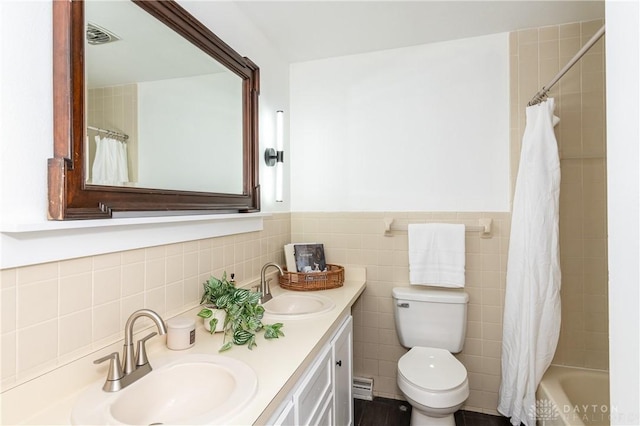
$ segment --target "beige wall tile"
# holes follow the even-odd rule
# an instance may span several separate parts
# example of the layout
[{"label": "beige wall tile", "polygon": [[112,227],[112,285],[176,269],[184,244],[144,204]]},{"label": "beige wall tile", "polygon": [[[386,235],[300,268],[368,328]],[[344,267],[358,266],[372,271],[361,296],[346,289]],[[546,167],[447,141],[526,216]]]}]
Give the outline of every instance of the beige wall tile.
[{"label": "beige wall tile", "polygon": [[72,275],[60,278],[59,286],[60,292],[60,315],[68,315],[82,310],[91,308],[92,302],[92,275],[90,271],[77,275]]},{"label": "beige wall tile", "polygon": [[145,289],[148,290],[156,288],[161,287],[165,284],[165,272],[166,258],[151,258],[145,262]]},{"label": "beige wall tile", "polygon": [[59,273],[61,278],[63,277],[70,276],[87,273],[91,272],[93,268],[93,259],[90,257],[83,258],[73,259],[69,260],[60,262],[59,267]]},{"label": "beige wall tile", "polygon": [[538,33],[540,42],[549,41],[547,40],[556,41],[559,39],[559,26],[550,26],[546,27],[538,28]]},{"label": "beige wall tile", "polygon": [[183,267],[184,261],[182,253],[182,250],[180,250],[180,254],[169,256],[166,261],[166,283],[169,284],[184,280],[183,279]]},{"label": "beige wall tile", "polygon": [[17,282],[17,269],[14,268],[10,269],[0,270],[0,287],[2,289],[15,287]]},{"label": "beige wall tile", "polygon": [[[221,275],[223,271],[239,270],[248,280],[256,277],[262,264],[272,260],[282,263],[282,246],[290,240],[291,214],[283,213],[264,219],[265,230],[236,237],[223,237],[75,259],[1,271],[2,307],[2,391],[50,370],[60,363],[72,361],[123,338],[124,325],[131,312],[144,307],[153,309],[162,315],[175,314],[198,305],[203,283],[212,274]],[[144,327],[143,320],[136,323],[137,329]],[[274,239],[270,244],[263,243],[268,239]]]},{"label": "beige wall tile", "polygon": [[131,250],[122,253],[121,261],[122,259],[122,264],[140,263],[145,261],[145,249],[138,249],[136,250]]},{"label": "beige wall tile", "polygon": [[87,309],[67,316],[61,317],[58,324],[59,330],[59,355],[61,356],[78,350],[84,347],[90,347],[92,340],[92,323],[91,310]]},{"label": "beige wall tile", "polygon": [[93,275],[93,302],[94,306],[117,300],[121,297],[121,267],[116,268],[96,270]]},{"label": "beige wall tile", "polygon": [[55,361],[58,354],[58,320],[54,319],[46,322],[40,322],[33,326],[18,329],[16,356],[18,369],[16,373],[29,372],[42,365],[55,366]]},{"label": "beige wall tile", "polygon": [[539,29],[536,28],[532,29],[528,29],[517,31],[518,37],[518,41],[520,44],[531,43],[538,43],[538,30]]},{"label": "beige wall tile", "polygon": [[43,281],[28,285],[22,285],[17,288],[17,328],[23,328],[39,324],[56,318],[58,314],[58,284],[57,280]]},{"label": "beige wall tile", "polygon": [[[101,340],[118,333],[122,332],[124,329],[124,323],[121,319],[120,302],[112,302],[95,307],[92,311],[92,342]],[[129,314],[142,305],[142,303],[130,311]]]},{"label": "beige wall tile", "polygon": [[16,303],[17,299],[17,291],[15,287],[8,288],[4,288],[0,290],[0,303],[1,301],[0,324],[1,329],[0,333],[8,333],[13,331],[16,329],[17,319]]},{"label": "beige wall tile", "polygon": [[568,59],[572,58],[575,54],[579,51],[583,44],[579,37],[562,37],[559,41],[559,54],[560,58],[565,59],[564,63],[566,63]]},{"label": "beige wall tile", "polygon": [[58,277],[58,263],[44,263],[46,264],[41,264],[23,267],[17,270],[17,286],[31,284],[35,282],[57,279]]},{"label": "beige wall tile", "polygon": [[181,312],[182,308],[185,304],[184,295],[184,285],[182,281],[167,285],[165,290],[166,298],[166,309],[165,311],[168,316],[174,316]]},{"label": "beige wall tile", "polygon": [[184,280],[183,292],[183,298],[185,305],[192,305],[200,302],[201,297],[201,293],[202,283],[195,277],[191,277]]},{"label": "beige wall tile", "polygon": [[93,266],[94,270],[108,269],[110,268],[119,267],[121,264],[121,253],[117,252],[118,253],[112,253],[101,255],[95,256],[93,259]]},{"label": "beige wall tile", "polygon": [[580,27],[580,23],[571,23],[559,25],[559,37],[562,38],[579,37],[581,31]]},{"label": "beige wall tile", "polygon": [[0,362],[1,370],[0,370],[2,385],[4,387],[11,385],[15,382],[15,378],[17,371],[17,351],[16,332],[12,332],[8,333],[3,333],[0,337]]},{"label": "beige wall tile", "polygon": [[122,268],[122,279],[121,284],[122,296],[125,297],[142,292],[144,291],[145,281],[145,265],[142,261],[141,263],[124,264]]},{"label": "beige wall tile", "polygon": [[166,295],[166,291],[164,287],[159,287],[161,288],[152,289],[145,292],[145,306],[150,309],[155,311],[162,316],[165,316],[167,312],[166,305],[167,300]]}]

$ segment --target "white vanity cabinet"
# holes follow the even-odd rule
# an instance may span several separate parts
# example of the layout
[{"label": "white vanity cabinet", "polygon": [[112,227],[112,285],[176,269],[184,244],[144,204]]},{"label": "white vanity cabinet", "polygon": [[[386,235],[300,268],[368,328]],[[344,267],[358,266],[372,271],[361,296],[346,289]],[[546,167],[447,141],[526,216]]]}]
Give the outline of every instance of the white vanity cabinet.
[{"label": "white vanity cabinet", "polygon": [[351,388],[352,378],[352,317],[349,315],[344,319],[339,328],[327,345],[323,347],[319,354],[295,386],[290,394],[271,418],[267,424],[277,426],[300,426],[307,425],[336,426],[351,426],[353,422],[353,405]]}]

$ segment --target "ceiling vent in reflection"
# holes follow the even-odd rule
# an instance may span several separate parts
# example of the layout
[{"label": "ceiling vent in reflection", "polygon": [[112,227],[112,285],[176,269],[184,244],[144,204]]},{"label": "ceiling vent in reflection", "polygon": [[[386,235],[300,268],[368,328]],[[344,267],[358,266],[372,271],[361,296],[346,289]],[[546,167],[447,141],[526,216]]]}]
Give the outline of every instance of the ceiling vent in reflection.
[{"label": "ceiling vent in reflection", "polygon": [[87,24],[86,34],[87,42],[92,45],[99,45],[108,43],[120,40],[120,38],[107,30],[99,26],[92,23]]}]

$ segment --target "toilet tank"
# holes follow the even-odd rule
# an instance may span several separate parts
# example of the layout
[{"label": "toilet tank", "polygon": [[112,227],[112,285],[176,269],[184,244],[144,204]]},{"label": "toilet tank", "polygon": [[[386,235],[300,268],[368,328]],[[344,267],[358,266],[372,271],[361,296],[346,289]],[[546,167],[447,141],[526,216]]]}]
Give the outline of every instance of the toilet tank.
[{"label": "toilet tank", "polygon": [[461,289],[439,289],[428,287],[397,287],[392,290],[394,302],[395,321],[396,329],[400,342],[404,347],[411,348],[415,346],[430,347],[445,349],[453,353],[460,352],[463,347],[466,329],[468,294]]}]

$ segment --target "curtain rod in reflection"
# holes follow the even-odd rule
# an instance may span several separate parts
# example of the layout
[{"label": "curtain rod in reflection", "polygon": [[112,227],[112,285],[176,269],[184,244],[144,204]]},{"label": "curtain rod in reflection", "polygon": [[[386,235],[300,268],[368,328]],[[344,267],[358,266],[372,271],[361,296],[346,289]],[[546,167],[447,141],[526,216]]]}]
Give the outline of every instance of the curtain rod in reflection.
[{"label": "curtain rod in reflection", "polygon": [[114,131],[106,129],[104,129],[92,126],[87,126],[88,129],[96,131],[102,133],[106,133],[108,137],[109,136],[117,138],[125,142],[128,140],[129,136],[123,133],[121,133]]}]

